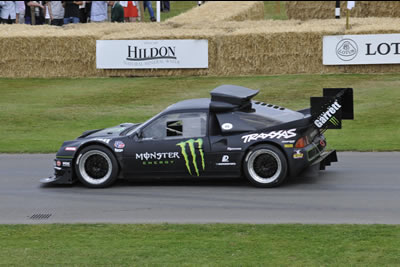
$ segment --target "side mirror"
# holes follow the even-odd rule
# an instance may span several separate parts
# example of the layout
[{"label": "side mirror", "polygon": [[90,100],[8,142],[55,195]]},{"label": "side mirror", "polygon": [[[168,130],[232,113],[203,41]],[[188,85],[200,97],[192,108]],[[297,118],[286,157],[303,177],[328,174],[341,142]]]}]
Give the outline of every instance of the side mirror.
[{"label": "side mirror", "polygon": [[137,131],[136,131],[134,135],[139,139],[141,139],[143,136],[143,134],[141,130]]}]

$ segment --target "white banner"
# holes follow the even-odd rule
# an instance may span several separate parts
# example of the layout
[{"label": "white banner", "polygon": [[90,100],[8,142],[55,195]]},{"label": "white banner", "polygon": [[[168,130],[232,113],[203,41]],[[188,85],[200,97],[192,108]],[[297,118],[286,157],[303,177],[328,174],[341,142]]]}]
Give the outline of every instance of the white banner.
[{"label": "white banner", "polygon": [[190,68],[208,68],[208,40],[96,40],[96,65],[97,69],[167,69]]},{"label": "white banner", "polygon": [[351,9],[355,7],[355,1],[347,1],[347,9],[351,10]]},{"label": "white banner", "polygon": [[323,65],[345,65],[368,64],[400,64],[400,34],[372,34],[370,35],[348,35],[326,36],[323,37]]}]

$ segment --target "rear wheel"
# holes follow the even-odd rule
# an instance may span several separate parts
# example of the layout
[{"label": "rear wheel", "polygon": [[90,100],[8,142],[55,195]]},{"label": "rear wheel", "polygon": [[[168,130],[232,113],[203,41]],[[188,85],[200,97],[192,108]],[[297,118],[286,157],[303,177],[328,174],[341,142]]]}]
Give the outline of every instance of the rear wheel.
[{"label": "rear wheel", "polygon": [[101,188],[106,187],[112,185],[116,181],[119,169],[117,161],[112,153],[107,148],[100,146],[93,145],[82,149],[77,157],[77,161],[75,165],[75,170],[79,180],[85,185],[89,187],[96,188]]},{"label": "rear wheel", "polygon": [[279,185],[283,183],[287,176],[287,161],[283,153],[277,148],[271,145],[260,145],[255,147],[249,151],[245,158],[244,167],[244,172],[248,180],[254,185],[258,187],[274,187]]}]

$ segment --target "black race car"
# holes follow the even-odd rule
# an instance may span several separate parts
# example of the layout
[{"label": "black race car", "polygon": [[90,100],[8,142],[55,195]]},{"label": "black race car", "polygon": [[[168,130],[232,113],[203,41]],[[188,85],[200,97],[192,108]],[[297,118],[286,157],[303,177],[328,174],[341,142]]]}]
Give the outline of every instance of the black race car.
[{"label": "black race car", "polygon": [[44,184],[71,184],[78,180],[88,187],[106,187],[112,185],[118,178],[125,179],[151,177],[236,177],[244,175],[256,187],[272,187],[280,185],[290,176],[295,176],[310,165],[319,164],[320,169],[337,161],[336,151],[325,151],[326,141],[323,132],[327,129],[341,129],[341,119],[353,119],[353,90],[349,88],[332,88],[324,89],[324,97],[311,97],[311,108],[295,111],[271,104],[251,100],[259,91],[232,85],[222,85],[211,91],[211,98],[185,100],[172,105],[143,124],[124,123],[110,128],[86,131],[75,140],[64,142],[57,154],[54,162],[55,176],[40,180]]}]

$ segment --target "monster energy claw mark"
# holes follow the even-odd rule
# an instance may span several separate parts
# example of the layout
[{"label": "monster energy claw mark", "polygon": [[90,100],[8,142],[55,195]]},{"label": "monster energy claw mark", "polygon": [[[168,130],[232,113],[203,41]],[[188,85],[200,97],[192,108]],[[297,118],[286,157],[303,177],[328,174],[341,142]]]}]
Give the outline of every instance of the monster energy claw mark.
[{"label": "monster energy claw mark", "polygon": [[194,142],[198,144],[198,147],[202,161],[202,168],[204,171],[205,167],[204,156],[202,147],[203,145],[203,140],[199,138],[200,139],[198,139]]},{"label": "monster energy claw mark", "polygon": [[329,121],[336,126],[338,126],[339,125],[339,121],[334,117],[331,117]]},{"label": "monster energy claw mark", "polygon": [[190,175],[192,175],[189,164],[188,154],[187,156],[186,152],[186,148],[185,150],[186,142],[180,142],[182,143],[178,143],[177,146],[180,146],[182,154],[185,160],[185,163]]},{"label": "monster energy claw mark", "polygon": [[199,175],[199,171],[197,167],[196,156],[196,154],[194,144],[194,139],[191,139],[185,142],[188,143],[189,147],[192,157],[193,164],[195,169],[195,171],[198,177]]},{"label": "monster energy claw mark", "polygon": [[202,170],[206,169],[205,168],[204,156],[203,147],[203,140],[200,138],[196,140],[190,139],[186,141],[178,143],[177,146],[181,147],[181,152],[183,156],[185,161],[186,167],[190,175],[193,175],[191,169],[189,157],[188,153],[186,151],[186,146],[189,148],[190,154],[192,158],[192,164],[194,168],[196,175],[199,176],[199,169],[197,165],[197,161],[195,144],[197,144],[197,148],[199,151],[200,156],[202,164]]}]

